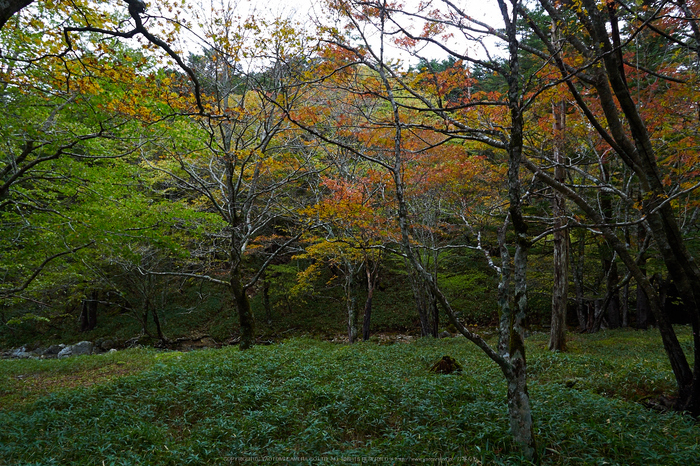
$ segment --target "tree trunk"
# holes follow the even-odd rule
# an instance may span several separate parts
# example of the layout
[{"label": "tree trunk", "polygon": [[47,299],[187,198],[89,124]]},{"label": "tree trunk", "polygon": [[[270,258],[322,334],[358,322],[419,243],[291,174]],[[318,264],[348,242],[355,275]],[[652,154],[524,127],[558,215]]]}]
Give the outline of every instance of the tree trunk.
[{"label": "tree trunk", "polygon": [[[554,190],[552,204],[552,213],[554,218],[553,249],[553,279],[551,324],[549,346],[549,351],[566,351],[566,319],[568,299],[569,240],[569,233],[566,227],[566,207],[564,195]],[[564,135],[566,114],[565,110],[566,102],[562,101],[553,104],[554,129],[554,160],[556,164],[554,174],[556,180],[562,183],[565,181],[564,158]]]},{"label": "tree trunk", "polygon": [[625,328],[629,327],[629,297],[630,293],[629,286],[629,281],[624,286],[622,290],[621,299],[621,319],[622,317],[621,326]]},{"label": "tree trunk", "polygon": [[429,310],[429,315],[431,332],[431,336],[435,338],[439,337],[439,310],[438,306],[437,299],[433,293],[431,293],[430,305]]},{"label": "tree trunk", "polygon": [[[515,251],[513,261],[514,307],[510,316],[509,360],[513,370],[506,374],[508,382],[508,400],[511,434],[527,459],[531,460],[536,459],[536,446],[528,390],[524,338],[524,325],[528,310],[526,273],[529,242],[527,236],[527,225],[522,215],[520,173],[522,159],[524,118],[523,113],[518,34],[516,25],[517,13],[511,15],[505,0],[497,0],[504,21],[509,51],[509,68],[506,78],[508,86],[508,100],[511,123],[507,147],[509,159],[507,179],[508,187],[509,213],[515,235]],[[512,2],[513,11],[517,11],[522,5],[518,2]]]},{"label": "tree trunk", "polygon": [[[638,284],[636,294],[636,328],[645,330],[649,327],[650,309],[649,297],[644,291],[643,287]],[[643,225],[639,225],[637,232],[637,241],[640,245],[646,242],[646,230]],[[646,264],[648,257],[645,251],[641,255],[638,261],[641,272],[646,276]]]},{"label": "tree trunk", "polygon": [[578,242],[578,246],[576,250],[576,261],[572,264],[576,298],[576,309],[580,332],[586,331],[588,328],[587,320],[588,310],[587,312],[588,307],[585,301],[584,292],[585,237],[585,230],[579,229],[580,235]]},{"label": "tree trunk", "polygon": [[[627,280],[622,289],[620,305],[621,307],[621,325],[624,329],[629,327],[629,307],[630,289],[629,280]],[[625,227],[624,233],[626,245],[631,245],[631,238],[630,231],[629,227]],[[640,248],[645,246],[640,243]]]},{"label": "tree trunk", "polygon": [[87,299],[82,300],[82,307],[80,316],[81,328],[81,332],[87,332],[95,329],[97,324],[98,293],[97,291],[92,291]]},{"label": "tree trunk", "polygon": [[501,262],[500,273],[500,278],[498,286],[499,320],[499,331],[498,352],[501,356],[509,354],[511,318],[512,313],[511,304],[512,300],[511,285],[511,274],[510,255],[505,240],[508,222],[506,218],[506,222],[498,229],[497,235]]},{"label": "tree trunk", "polygon": [[356,341],[358,333],[357,325],[358,321],[358,314],[356,308],[356,298],[353,296],[346,300],[348,319],[348,333],[349,341],[352,345]]},{"label": "tree trunk", "polygon": [[508,181],[509,215],[513,224],[516,238],[516,250],[514,260],[514,293],[516,310],[508,316],[509,354],[502,355],[492,349],[483,339],[466,328],[458,319],[448,300],[439,288],[432,274],[425,270],[413,251],[407,205],[404,193],[402,132],[404,125],[401,120],[399,108],[393,93],[392,85],[387,77],[385,64],[380,63],[377,68],[378,74],[384,84],[393,114],[394,136],[393,165],[391,169],[398,207],[398,217],[402,247],[410,264],[429,289],[448,315],[451,321],[463,335],[479,346],[501,369],[508,383],[508,407],[511,431],[514,440],[528,460],[536,460],[536,450],[528,391],[524,341],[524,322],[527,310],[526,273],[528,239],[526,235],[527,228],[520,207],[520,192],[519,171],[522,158],[523,136],[523,118],[521,104],[522,94],[518,56],[519,52],[518,35],[515,22],[521,7],[520,2],[514,2],[511,16],[505,0],[497,0],[505,23],[509,49],[509,62],[505,75],[508,85],[508,100],[511,120],[509,138],[507,146],[509,158]]},{"label": "tree trunk", "polygon": [[272,325],[272,308],[270,300],[269,290],[270,286],[269,282],[266,280],[263,284],[263,304],[265,311],[266,320],[268,325]]},{"label": "tree trunk", "polygon": [[376,287],[379,265],[379,259],[372,265],[367,257],[365,260],[365,268],[368,290],[364,308],[363,327],[363,341],[367,341],[370,336],[370,330],[373,294]]},{"label": "tree trunk", "polygon": [[[621,42],[615,35],[617,20],[614,10],[614,4],[609,4],[607,13],[602,12],[595,0],[582,0],[588,20],[586,24],[604,65],[605,79],[596,83],[602,109],[605,113],[610,131],[617,144],[618,153],[628,166],[638,175],[645,200],[642,207],[654,240],[671,278],[678,288],[685,307],[691,317],[693,329],[694,359],[694,368],[692,372],[663,309],[658,324],[665,342],[666,348],[679,385],[679,408],[690,411],[694,416],[700,414],[700,270],[685,245],[672,205],[666,201],[668,197],[663,183],[651,137],[631,93],[624,74],[621,47],[612,45]],[[612,25],[613,39],[609,37],[608,22]],[[624,116],[626,125],[619,119],[621,111]],[[627,127],[631,136],[627,137]]]},{"label": "tree trunk", "polygon": [[363,321],[363,341],[368,341],[370,336],[371,310],[372,312],[372,296],[368,291],[368,295],[365,302]]},{"label": "tree trunk", "polygon": [[528,458],[536,458],[536,453],[534,435],[533,422],[527,386],[527,379],[525,359],[525,355],[516,351],[511,357],[511,361],[514,366],[513,376],[508,379],[508,388],[507,392],[508,400],[508,407],[510,423],[510,429],[514,440],[523,450],[524,455]]},{"label": "tree trunk", "polygon": [[[606,279],[606,295],[611,294],[607,307],[602,311],[606,313],[609,328],[615,329],[620,327],[620,321],[619,292],[616,288],[619,279],[617,262],[616,264],[614,251],[611,245],[607,241],[600,246],[601,262],[603,273]],[[602,213],[606,224],[610,224],[614,222],[614,212],[611,193],[605,191],[600,193],[600,204]],[[604,181],[611,184],[611,177],[609,163],[601,159],[600,164]]]},{"label": "tree trunk", "polygon": [[246,291],[243,287],[240,272],[236,266],[231,272],[231,289],[238,314],[240,329],[240,342],[239,346],[241,350],[246,350],[252,347],[255,343],[255,320]]},{"label": "tree trunk", "polygon": [[163,342],[167,341],[162,331],[161,325],[158,312],[156,308],[154,306],[151,311],[154,323],[155,323],[157,334],[158,339],[162,342]]},{"label": "tree trunk", "polygon": [[621,326],[620,319],[620,293],[617,286],[619,279],[617,264],[613,262],[611,265],[610,275],[607,281],[608,290],[614,290],[611,298],[607,307],[607,317],[609,328],[616,329]]},{"label": "tree trunk", "polygon": [[636,328],[638,329],[647,330],[649,326],[650,322],[650,311],[649,300],[646,294],[641,286],[638,286],[636,293]]},{"label": "tree trunk", "polygon": [[81,305],[80,322],[80,331],[85,332],[89,331],[88,308],[88,300],[83,300]]},{"label": "tree trunk", "polygon": [[[437,326],[433,326],[433,312],[432,307],[436,304],[433,294],[428,285],[415,270],[409,270],[409,275],[420,324],[422,337],[432,336],[437,337]],[[407,264],[409,268],[412,266]]]}]

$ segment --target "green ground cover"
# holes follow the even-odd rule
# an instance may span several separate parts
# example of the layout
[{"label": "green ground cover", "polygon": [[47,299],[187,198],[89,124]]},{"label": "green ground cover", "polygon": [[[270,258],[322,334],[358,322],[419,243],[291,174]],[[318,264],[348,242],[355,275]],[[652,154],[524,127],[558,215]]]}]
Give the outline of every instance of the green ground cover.
[{"label": "green ground cover", "polygon": [[[135,349],[105,355],[56,360],[0,360],[0,464],[44,465],[229,464],[327,464],[371,462],[377,464],[526,464],[509,440],[505,386],[499,370],[462,337],[442,340],[425,339],[409,344],[380,345],[372,341],[351,346],[298,338],[240,353],[236,347],[185,353]],[[545,350],[547,334],[535,334],[528,338],[531,395],[542,464],[691,465],[700,457],[700,425],[687,416],[647,409],[642,402],[663,395],[673,395],[674,383],[657,333],[622,330],[571,336],[569,353],[550,353]],[[465,369],[461,374],[444,375],[429,373],[429,367],[444,355],[454,356]],[[684,343],[690,345],[690,330],[679,330]]]}]

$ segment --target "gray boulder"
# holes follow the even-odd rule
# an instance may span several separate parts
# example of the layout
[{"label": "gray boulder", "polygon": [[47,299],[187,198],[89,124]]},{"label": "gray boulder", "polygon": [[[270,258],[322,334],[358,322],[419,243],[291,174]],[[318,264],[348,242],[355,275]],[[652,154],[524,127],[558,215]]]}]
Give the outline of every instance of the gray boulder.
[{"label": "gray boulder", "polygon": [[94,346],[92,342],[86,341],[82,341],[74,345],[68,346],[62,349],[58,354],[59,359],[73,356],[84,355],[88,355],[92,354]]},{"label": "gray boulder", "polygon": [[26,347],[21,347],[12,351],[10,355],[11,358],[22,359],[26,359],[36,357],[36,356],[26,351]]},{"label": "gray boulder", "polygon": [[48,347],[43,353],[44,356],[55,356],[59,354],[61,350],[62,350],[67,346],[63,344],[58,344],[60,345],[53,345]]}]

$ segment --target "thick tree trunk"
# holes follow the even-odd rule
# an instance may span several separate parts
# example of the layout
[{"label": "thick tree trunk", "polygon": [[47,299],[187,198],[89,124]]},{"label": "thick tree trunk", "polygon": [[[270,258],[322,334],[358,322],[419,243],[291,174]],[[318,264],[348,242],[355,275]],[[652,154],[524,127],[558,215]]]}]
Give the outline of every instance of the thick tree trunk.
[{"label": "thick tree trunk", "polygon": [[641,286],[638,286],[636,292],[636,328],[638,329],[645,330],[649,328],[650,322],[650,312],[649,299]]},{"label": "thick tree trunk", "polygon": [[240,338],[239,349],[244,350],[251,348],[255,343],[255,320],[246,291],[243,287],[240,272],[237,268],[233,268],[231,272],[231,289],[238,314],[240,329]]},{"label": "thick tree trunk", "polygon": [[535,458],[536,454],[534,439],[533,422],[527,386],[527,379],[525,359],[525,355],[516,351],[511,357],[511,361],[514,366],[513,376],[508,379],[508,388],[507,392],[508,400],[508,407],[511,433],[515,442],[523,448],[524,455],[529,458]]}]

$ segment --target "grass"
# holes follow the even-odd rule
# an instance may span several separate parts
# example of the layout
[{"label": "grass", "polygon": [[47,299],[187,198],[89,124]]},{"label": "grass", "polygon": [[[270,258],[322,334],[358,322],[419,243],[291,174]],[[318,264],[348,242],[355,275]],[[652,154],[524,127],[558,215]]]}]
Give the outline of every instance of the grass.
[{"label": "grass", "polygon": [[[414,343],[383,346],[370,342],[349,346],[299,338],[275,345],[258,347],[243,353],[234,347],[185,353],[135,349],[112,354],[55,361],[0,360],[0,464],[44,465],[87,464],[123,465],[138,464],[332,464],[364,461],[385,464],[526,464],[509,440],[504,381],[497,368],[463,338],[438,340],[426,339]],[[647,397],[673,393],[673,381],[656,332],[606,331],[595,335],[571,335],[568,353],[546,352],[547,335],[535,334],[528,339],[530,386],[537,436],[543,464],[625,464],[656,465],[694,464],[700,454],[700,425],[684,415],[653,412],[637,402]],[[444,354],[455,357],[465,369],[461,375],[433,375],[427,369]],[[690,331],[681,328],[680,339],[689,344]]]}]

